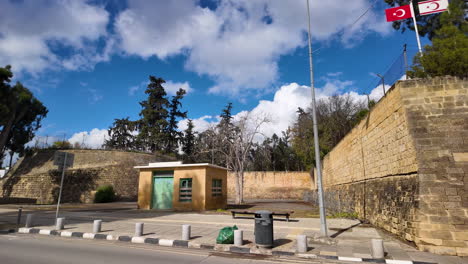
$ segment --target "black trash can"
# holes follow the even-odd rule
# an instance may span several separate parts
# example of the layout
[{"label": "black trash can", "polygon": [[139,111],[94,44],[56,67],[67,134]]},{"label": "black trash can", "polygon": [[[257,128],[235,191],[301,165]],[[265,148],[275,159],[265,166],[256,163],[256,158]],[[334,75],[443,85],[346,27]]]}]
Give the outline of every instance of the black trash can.
[{"label": "black trash can", "polygon": [[272,212],[268,211],[261,210],[255,212],[255,232],[254,230],[255,238],[255,242],[258,247],[269,248],[273,247],[273,219]]}]

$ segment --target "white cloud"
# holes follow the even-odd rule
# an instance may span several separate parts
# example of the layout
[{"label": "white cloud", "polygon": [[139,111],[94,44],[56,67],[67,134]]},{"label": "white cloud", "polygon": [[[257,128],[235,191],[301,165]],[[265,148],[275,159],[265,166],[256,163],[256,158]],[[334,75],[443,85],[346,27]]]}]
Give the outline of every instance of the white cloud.
[{"label": "white cloud", "polygon": [[187,94],[193,91],[193,90],[188,82],[181,83],[177,82],[167,81],[166,82],[163,86],[168,95],[175,95],[180,88],[184,89],[185,90]]},{"label": "white cloud", "polygon": [[109,138],[108,136],[107,129],[101,129],[95,128],[90,131],[85,131],[73,134],[68,140],[71,144],[73,144],[77,143],[87,148],[101,148],[105,140]]},{"label": "white cloud", "polygon": [[[198,132],[202,132],[216,125],[219,121],[219,116],[214,116],[206,115],[192,120],[194,126],[194,130]],[[183,120],[179,121],[178,125],[179,129],[183,131],[183,130],[187,129],[188,118]]]},{"label": "white cloud", "polygon": [[[103,7],[91,5],[85,0],[73,0],[54,1],[39,0],[35,1],[3,1],[0,10],[0,62],[13,65],[15,71],[25,70],[35,74],[47,68],[65,67],[72,70],[91,67],[97,62],[108,59],[108,53],[112,41],[108,41],[102,52],[98,50],[94,42],[108,35],[106,27],[109,21],[109,14]],[[54,52],[54,48],[64,46],[72,50],[68,57],[61,57]]]},{"label": "white cloud", "polygon": [[[210,93],[246,96],[251,92],[257,92],[272,85],[278,77],[278,61],[280,56],[287,54],[306,44],[304,36],[307,24],[307,15],[304,1],[265,0],[251,1],[245,0],[227,1],[219,1],[216,9],[201,8],[196,1],[136,1],[129,1],[129,7],[116,18],[115,28],[121,39],[121,50],[130,55],[136,55],[146,58],[154,55],[161,59],[180,54],[187,55],[186,68],[202,75],[206,75],[215,81],[215,85],[209,89]],[[369,0],[347,1],[345,9],[341,0],[311,1],[312,33],[314,39],[320,41],[338,38],[347,45],[355,44],[370,32],[386,33],[390,29],[381,16],[377,16],[372,10],[357,23],[350,27],[356,18],[370,6]]]}]

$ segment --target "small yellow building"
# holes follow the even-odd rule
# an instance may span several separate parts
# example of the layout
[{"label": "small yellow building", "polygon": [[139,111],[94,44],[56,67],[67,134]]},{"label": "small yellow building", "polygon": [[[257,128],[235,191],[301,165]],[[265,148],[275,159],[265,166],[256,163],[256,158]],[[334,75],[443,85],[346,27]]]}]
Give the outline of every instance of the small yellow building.
[{"label": "small yellow building", "polygon": [[189,164],[183,164],[179,161],[177,162],[167,162],[151,163],[147,166],[139,166],[133,167],[139,170],[138,209],[145,209],[172,210],[196,210],[198,211],[225,208],[227,204],[227,169],[223,167],[218,166],[207,163]]}]

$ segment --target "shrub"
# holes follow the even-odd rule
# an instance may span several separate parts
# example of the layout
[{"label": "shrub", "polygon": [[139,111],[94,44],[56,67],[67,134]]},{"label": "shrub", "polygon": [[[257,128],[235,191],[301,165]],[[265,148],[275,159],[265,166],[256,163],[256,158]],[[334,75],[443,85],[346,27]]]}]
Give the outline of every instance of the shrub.
[{"label": "shrub", "polygon": [[115,193],[112,185],[106,185],[104,186],[100,186],[97,190],[95,194],[94,201],[96,203],[104,203],[111,202],[115,200]]}]

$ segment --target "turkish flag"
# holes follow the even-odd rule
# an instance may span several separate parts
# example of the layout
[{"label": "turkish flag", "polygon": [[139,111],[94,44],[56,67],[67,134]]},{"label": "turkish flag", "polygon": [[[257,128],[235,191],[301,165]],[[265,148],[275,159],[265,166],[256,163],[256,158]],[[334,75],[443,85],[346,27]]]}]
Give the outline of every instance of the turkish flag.
[{"label": "turkish flag", "polygon": [[404,19],[411,18],[412,16],[411,8],[410,5],[404,5],[406,6],[401,6],[388,9],[385,9],[387,22],[390,22]]}]

